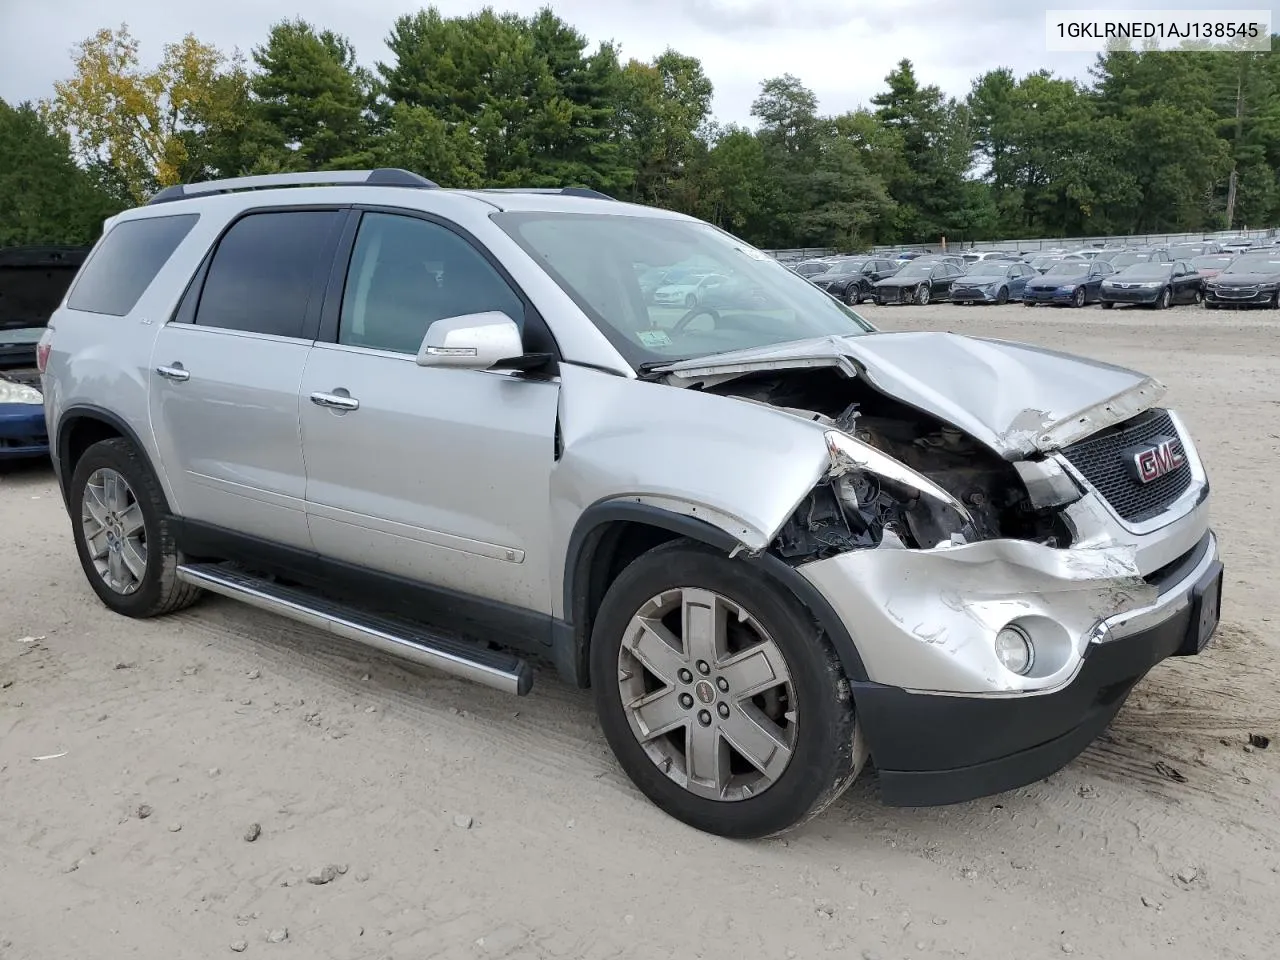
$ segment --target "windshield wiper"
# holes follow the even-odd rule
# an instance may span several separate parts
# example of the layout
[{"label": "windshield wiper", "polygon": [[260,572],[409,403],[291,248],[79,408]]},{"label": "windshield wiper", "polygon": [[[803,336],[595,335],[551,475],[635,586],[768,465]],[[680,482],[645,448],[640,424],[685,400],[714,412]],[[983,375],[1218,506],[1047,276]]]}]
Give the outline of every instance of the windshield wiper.
[{"label": "windshield wiper", "polygon": [[656,361],[649,361],[640,363],[636,368],[637,372],[642,376],[650,376],[658,369],[673,364],[684,362],[693,358],[673,358]]}]

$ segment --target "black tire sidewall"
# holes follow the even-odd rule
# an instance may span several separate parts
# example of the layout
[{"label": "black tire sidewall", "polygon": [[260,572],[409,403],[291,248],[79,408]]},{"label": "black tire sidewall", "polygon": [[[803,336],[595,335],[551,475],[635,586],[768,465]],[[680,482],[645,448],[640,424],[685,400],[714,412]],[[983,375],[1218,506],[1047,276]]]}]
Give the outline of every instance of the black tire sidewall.
[{"label": "black tire sidewall", "polygon": [[1073,296],[1073,305],[1077,307],[1083,307],[1087,302],[1087,291],[1082,288]]},{"label": "black tire sidewall", "polygon": [[[164,553],[173,550],[172,534],[167,525],[167,509],[153,474],[128,443],[122,440],[108,440],[94,444],[80,458],[71,477],[68,490],[75,546],[87,579],[102,602],[115,612],[128,616],[145,617],[160,603],[163,589]],[[123,595],[111,590],[97,571],[90,557],[81,519],[84,491],[92,472],[104,467],[114,470],[122,476],[132,490],[141,509],[147,544],[147,567],[139,589],[131,594]]]},{"label": "black tire sidewall", "polygon": [[[610,587],[593,625],[590,654],[591,679],[600,721],[609,744],[629,777],[656,806],[675,818],[705,832],[738,839],[756,839],[782,832],[819,812],[847,786],[853,766],[853,712],[847,684],[830,647],[813,620],[794,597],[745,561],[732,560],[684,540],[651,550],[628,567]],[[799,726],[792,760],[780,779],[756,797],[737,801],[717,802],[690,794],[659,770],[634,736],[624,711],[617,683],[618,653],[625,630],[637,608],[661,591],[683,586],[696,586],[713,590],[742,604],[774,638],[787,663],[797,701]]]}]

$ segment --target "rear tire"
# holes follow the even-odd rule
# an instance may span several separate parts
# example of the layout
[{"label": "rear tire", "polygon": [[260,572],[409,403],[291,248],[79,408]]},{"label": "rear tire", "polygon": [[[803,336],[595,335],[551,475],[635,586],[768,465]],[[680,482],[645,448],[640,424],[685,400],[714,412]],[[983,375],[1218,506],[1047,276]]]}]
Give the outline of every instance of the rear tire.
[{"label": "rear tire", "polygon": [[[750,565],[682,539],[661,545],[633,561],[609,588],[595,620],[590,649],[591,680],[603,732],[623,769],[644,795],[667,814],[701,831],[736,839],[755,839],[783,833],[818,815],[854,781],[868,757],[856,720],[848,684],[834,650],[807,610],[789,593]],[[706,623],[713,614],[717,627],[684,638],[684,623]],[[734,671],[749,655],[753,670]]]},{"label": "rear tire", "polygon": [[192,604],[202,595],[200,589],[177,580],[176,569],[183,560],[175,545],[167,503],[155,474],[141,453],[127,440],[116,438],[94,443],[81,457],[73,471],[68,490],[74,542],[87,579],[101,601],[116,613],[140,619],[173,612]]}]

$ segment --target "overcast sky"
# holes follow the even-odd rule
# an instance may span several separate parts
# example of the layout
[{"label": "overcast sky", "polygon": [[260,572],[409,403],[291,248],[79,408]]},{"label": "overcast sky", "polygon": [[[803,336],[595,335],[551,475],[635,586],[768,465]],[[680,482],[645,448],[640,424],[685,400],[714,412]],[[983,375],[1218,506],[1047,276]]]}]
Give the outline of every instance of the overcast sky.
[{"label": "overcast sky", "polygon": [[[553,9],[592,40],[619,42],[624,58],[648,59],[669,46],[700,59],[715,88],[714,112],[721,121],[749,122],[749,109],[762,79],[792,72],[817,93],[823,112],[834,113],[866,105],[899,58],[911,58],[922,81],[939,85],[948,94],[964,96],[973,77],[989,69],[1007,65],[1020,75],[1046,67],[1060,74],[1084,77],[1093,54],[1046,52],[1045,11],[1049,9],[1261,9],[1275,0],[1123,0],[1109,5],[1099,0],[608,0],[554,0]],[[49,96],[54,81],[69,74],[71,46],[98,28],[126,22],[141,44],[144,63],[158,60],[163,44],[190,32],[225,49],[237,47],[247,53],[263,39],[273,21],[298,16],[348,35],[364,63],[371,66],[386,57],[385,37],[394,18],[428,5],[417,0],[217,0],[202,4],[167,0],[0,0],[0,97],[12,103]],[[484,2],[440,0],[435,5],[449,16],[482,9]],[[507,0],[493,7],[528,14],[547,0]]]}]

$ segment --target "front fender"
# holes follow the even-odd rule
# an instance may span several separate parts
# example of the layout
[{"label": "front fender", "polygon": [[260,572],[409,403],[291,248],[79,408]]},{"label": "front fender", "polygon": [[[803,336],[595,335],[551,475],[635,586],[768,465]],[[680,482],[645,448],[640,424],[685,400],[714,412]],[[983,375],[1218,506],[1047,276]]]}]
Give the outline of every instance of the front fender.
[{"label": "front fender", "polygon": [[[750,555],[764,551],[800,501],[821,479],[831,464],[822,426],[764,405],[614,375],[565,363],[561,368],[560,453],[550,483],[553,556],[567,557],[572,533],[585,510],[601,501],[626,500],[702,521],[719,530]],[[563,605],[563,565],[555,565],[561,582],[552,584],[553,604]]]}]

